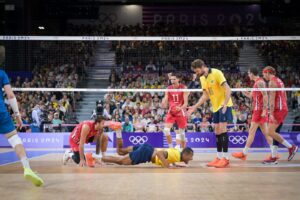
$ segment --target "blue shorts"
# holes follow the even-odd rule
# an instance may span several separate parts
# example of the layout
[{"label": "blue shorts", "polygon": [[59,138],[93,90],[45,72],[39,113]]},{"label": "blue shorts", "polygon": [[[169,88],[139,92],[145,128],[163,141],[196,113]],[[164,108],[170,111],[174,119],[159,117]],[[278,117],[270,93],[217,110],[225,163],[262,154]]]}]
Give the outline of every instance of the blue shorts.
[{"label": "blue shorts", "polygon": [[222,110],[222,108],[221,108],[216,112],[213,113],[213,123],[215,124],[229,122],[227,123],[232,123],[233,119],[232,111],[232,107],[227,107],[227,109],[225,113],[223,115]]},{"label": "blue shorts", "polygon": [[0,134],[6,134],[11,132],[15,130],[15,127],[10,115],[8,112],[0,112]]},{"label": "blue shorts", "polygon": [[141,145],[137,145],[133,146],[133,151],[129,153],[129,156],[131,160],[133,165],[137,165],[137,164],[149,162],[151,161],[154,150],[154,149],[151,145],[147,144],[143,144]]}]

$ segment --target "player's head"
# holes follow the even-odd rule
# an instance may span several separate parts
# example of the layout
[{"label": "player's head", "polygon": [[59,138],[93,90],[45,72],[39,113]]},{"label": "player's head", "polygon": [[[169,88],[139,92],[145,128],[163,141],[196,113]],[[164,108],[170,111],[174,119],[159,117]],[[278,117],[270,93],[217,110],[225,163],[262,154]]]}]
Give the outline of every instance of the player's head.
[{"label": "player's head", "polygon": [[101,116],[97,116],[95,120],[94,119],[95,126],[95,130],[98,130],[104,127],[105,117]]},{"label": "player's head", "polygon": [[248,71],[248,75],[250,79],[251,80],[255,80],[253,79],[259,75],[259,72],[257,68],[255,67],[251,67]]},{"label": "player's head", "polygon": [[171,80],[172,85],[178,85],[180,81],[181,77],[181,74],[177,73],[172,73],[170,77],[170,82]]},{"label": "player's head", "polygon": [[204,69],[206,66],[203,60],[199,59],[194,60],[191,64],[191,67],[194,73],[198,75],[198,76],[202,76],[205,72]]},{"label": "player's head", "polygon": [[187,164],[188,164],[189,161],[193,160],[193,157],[194,153],[192,149],[193,148],[187,147],[186,147],[182,150],[181,155],[181,161],[182,161]]},{"label": "player's head", "polygon": [[268,66],[264,68],[263,70],[263,74],[264,80],[265,78],[268,82],[275,74],[276,76],[276,71],[273,67],[269,66]]}]

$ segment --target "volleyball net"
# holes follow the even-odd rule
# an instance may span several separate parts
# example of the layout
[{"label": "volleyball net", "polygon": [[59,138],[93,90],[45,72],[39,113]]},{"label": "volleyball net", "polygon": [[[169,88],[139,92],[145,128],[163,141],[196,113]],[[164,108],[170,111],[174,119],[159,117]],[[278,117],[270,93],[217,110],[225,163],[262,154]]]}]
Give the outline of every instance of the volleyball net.
[{"label": "volleyball net", "polygon": [[[72,128],[61,128],[70,125],[75,124],[82,120],[87,120],[98,114],[102,114],[107,107],[106,117],[112,120],[125,122],[128,117],[133,126],[134,132],[139,127],[134,124],[143,124],[143,131],[153,132],[161,130],[167,110],[161,107],[161,102],[168,85],[168,73],[173,72],[180,72],[182,76],[181,82],[191,88],[184,90],[190,92],[189,99],[189,106],[194,105],[200,97],[202,91],[199,83],[191,86],[193,79],[197,82],[199,77],[195,78],[191,69],[191,62],[195,59],[201,58],[210,67],[222,70],[232,90],[234,121],[228,128],[233,131],[243,131],[248,129],[247,124],[251,116],[251,100],[245,96],[242,92],[253,91],[252,84],[247,75],[249,67],[257,67],[261,73],[264,66],[271,65],[276,69],[278,75],[285,83],[290,112],[285,131],[298,131],[298,116],[300,101],[300,75],[299,60],[300,36],[267,36],[233,37],[148,37],[80,36],[0,36],[1,43],[5,50],[5,60],[4,69],[8,72],[14,90],[17,96],[24,119],[30,124],[37,125],[32,117],[32,113],[39,109],[45,125],[39,131],[48,131],[57,125],[52,123],[58,113],[62,122],[57,131],[68,131]],[[211,104],[208,102],[188,119],[191,131],[213,131]],[[283,90],[276,88],[266,88],[259,91]],[[207,128],[208,121],[211,128]]]}]

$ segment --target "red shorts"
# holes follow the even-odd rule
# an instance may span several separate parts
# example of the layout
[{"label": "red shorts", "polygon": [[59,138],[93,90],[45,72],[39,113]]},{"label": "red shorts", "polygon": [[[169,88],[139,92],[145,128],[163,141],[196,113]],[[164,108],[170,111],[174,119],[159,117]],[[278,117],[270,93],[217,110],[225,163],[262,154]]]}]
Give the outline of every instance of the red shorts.
[{"label": "red shorts", "polygon": [[272,113],[271,114],[273,115],[275,120],[270,119],[272,118],[269,119],[269,123],[275,124],[279,124],[283,123],[285,119],[288,114],[288,110],[276,110]]},{"label": "red shorts", "polygon": [[261,124],[269,122],[268,121],[268,112],[266,112],[266,116],[264,117],[261,116],[261,115],[263,111],[261,110],[255,110],[254,112],[253,110],[252,117],[251,123],[252,122]]},{"label": "red shorts", "polygon": [[173,114],[170,112],[169,111],[166,117],[165,123],[167,123],[172,124],[177,123],[178,128],[185,129],[187,126],[187,118],[184,113],[183,111],[175,114]]},{"label": "red shorts", "polygon": [[73,152],[78,152],[79,150],[79,144],[75,143],[71,137],[69,139],[70,146]]}]

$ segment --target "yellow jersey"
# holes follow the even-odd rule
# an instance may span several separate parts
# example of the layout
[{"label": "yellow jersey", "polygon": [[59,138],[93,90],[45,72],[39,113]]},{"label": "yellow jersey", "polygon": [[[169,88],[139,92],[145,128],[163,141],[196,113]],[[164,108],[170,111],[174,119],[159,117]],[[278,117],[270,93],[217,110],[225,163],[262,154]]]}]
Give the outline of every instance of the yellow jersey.
[{"label": "yellow jersey", "polygon": [[[173,148],[168,148],[167,151],[168,155],[166,159],[169,163],[173,163],[172,164],[176,162],[180,162],[181,160],[181,151],[177,149]],[[155,159],[155,164],[158,165],[163,166],[163,165],[160,159],[156,156]]]},{"label": "yellow jersey", "polygon": [[[219,70],[218,69],[210,68],[207,76],[201,76],[200,79],[201,85],[203,90],[206,90],[210,98],[213,109],[213,112],[216,112],[221,108],[224,103],[226,96],[225,92],[225,88],[222,85],[226,80],[223,73]],[[233,105],[231,97],[227,105],[229,107],[233,106]]]}]

